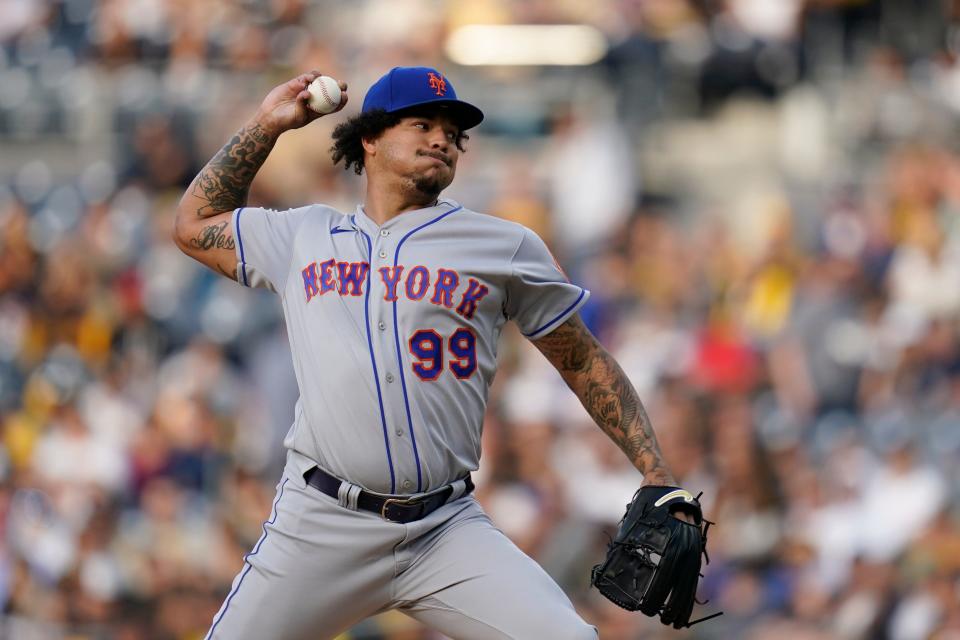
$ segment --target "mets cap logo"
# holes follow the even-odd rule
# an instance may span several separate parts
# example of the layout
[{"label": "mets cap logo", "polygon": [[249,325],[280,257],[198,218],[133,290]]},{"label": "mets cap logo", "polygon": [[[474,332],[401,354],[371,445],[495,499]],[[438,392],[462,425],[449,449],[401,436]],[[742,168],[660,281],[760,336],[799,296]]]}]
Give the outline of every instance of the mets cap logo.
[{"label": "mets cap logo", "polygon": [[432,71],[428,73],[428,81],[430,88],[435,90],[436,95],[443,96],[447,90],[447,84],[442,75],[436,74]]}]

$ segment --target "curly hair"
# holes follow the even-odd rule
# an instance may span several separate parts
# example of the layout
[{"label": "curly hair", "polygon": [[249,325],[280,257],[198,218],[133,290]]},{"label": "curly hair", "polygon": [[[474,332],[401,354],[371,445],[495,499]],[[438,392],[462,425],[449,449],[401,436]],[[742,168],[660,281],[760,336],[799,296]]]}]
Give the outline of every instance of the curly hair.
[{"label": "curly hair", "polygon": [[[425,112],[415,109],[392,113],[388,113],[381,109],[360,113],[337,125],[334,130],[332,136],[334,143],[330,150],[335,165],[343,159],[345,171],[352,167],[357,175],[361,175],[364,167],[364,151],[362,143],[362,139],[376,139],[386,130],[398,124],[403,117]],[[459,130],[455,143],[457,147],[461,152],[465,151],[464,142],[470,138],[465,132]]]}]

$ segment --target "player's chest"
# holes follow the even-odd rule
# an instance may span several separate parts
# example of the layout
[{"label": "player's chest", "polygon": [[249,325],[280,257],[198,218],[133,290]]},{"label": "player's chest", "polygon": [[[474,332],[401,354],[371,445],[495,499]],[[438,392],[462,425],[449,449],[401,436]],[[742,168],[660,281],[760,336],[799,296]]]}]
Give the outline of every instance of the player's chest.
[{"label": "player's chest", "polygon": [[459,324],[481,322],[484,315],[499,313],[503,302],[504,265],[484,259],[482,252],[464,242],[429,242],[417,239],[399,242],[388,235],[369,235],[357,233],[335,233],[328,239],[299,243],[288,288],[288,298],[306,311],[338,309],[355,314],[367,314],[386,306],[406,316],[428,317],[438,322],[451,319]]}]

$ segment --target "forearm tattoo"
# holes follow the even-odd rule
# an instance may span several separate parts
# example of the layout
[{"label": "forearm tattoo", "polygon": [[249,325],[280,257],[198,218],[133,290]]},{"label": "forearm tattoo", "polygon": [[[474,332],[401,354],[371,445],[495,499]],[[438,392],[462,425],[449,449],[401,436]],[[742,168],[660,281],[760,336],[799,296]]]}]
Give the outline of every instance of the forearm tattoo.
[{"label": "forearm tattoo", "polygon": [[663,459],[649,418],[634,388],[617,362],[595,339],[576,315],[543,338],[534,341],[535,345],[557,369],[596,423],[624,452],[650,484],[675,484],[674,480]]},{"label": "forearm tattoo", "polygon": [[259,124],[252,124],[244,127],[213,157],[195,178],[191,187],[191,195],[205,202],[196,211],[198,218],[204,218],[245,206],[251,183],[272,149],[275,140],[261,128]]}]

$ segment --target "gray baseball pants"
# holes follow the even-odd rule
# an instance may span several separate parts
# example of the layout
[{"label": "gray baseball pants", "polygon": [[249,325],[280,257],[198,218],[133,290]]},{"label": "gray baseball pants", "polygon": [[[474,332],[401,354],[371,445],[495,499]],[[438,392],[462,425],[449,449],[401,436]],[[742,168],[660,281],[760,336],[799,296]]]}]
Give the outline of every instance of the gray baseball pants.
[{"label": "gray baseball pants", "polygon": [[563,591],[537,564],[494,527],[473,496],[464,496],[443,506],[421,520],[407,524],[391,523],[370,512],[350,510],[309,485],[288,465],[278,486],[271,514],[215,619],[205,640],[315,640],[334,637],[366,617],[395,608],[456,640],[507,639],[596,640],[597,630],[582,620]]}]

